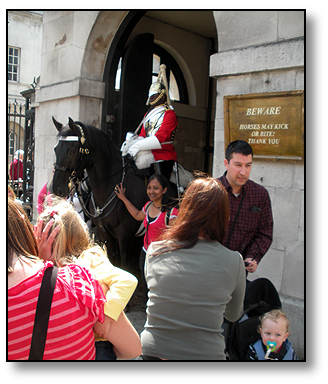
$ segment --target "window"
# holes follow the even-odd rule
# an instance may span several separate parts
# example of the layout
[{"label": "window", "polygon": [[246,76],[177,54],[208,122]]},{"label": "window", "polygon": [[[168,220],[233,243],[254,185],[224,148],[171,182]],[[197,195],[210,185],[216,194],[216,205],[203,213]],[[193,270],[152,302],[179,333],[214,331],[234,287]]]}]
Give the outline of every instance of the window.
[{"label": "window", "polygon": [[116,74],[115,83],[115,90],[118,91],[120,90],[121,72],[122,70],[122,57],[120,57],[118,66]]},{"label": "window", "polygon": [[17,144],[17,135],[12,131],[10,131],[9,134],[9,156],[12,156],[13,158]]},{"label": "window", "polygon": [[[174,75],[171,69],[168,76],[169,96],[170,100],[175,101],[180,101],[180,94],[178,86]],[[155,82],[158,76],[159,70],[161,63],[161,57],[155,54],[153,56],[153,65],[152,82]]]},{"label": "window", "polygon": [[8,47],[8,81],[11,81],[18,82],[19,78],[18,79],[19,73],[19,56],[20,52],[19,48],[12,47]]},{"label": "window", "polygon": [[[187,104],[189,103],[187,88],[182,72],[179,66],[173,57],[169,53],[159,46],[155,44],[154,47],[153,59],[152,72],[152,82],[156,81],[159,71],[160,65],[165,63],[167,70],[167,78],[169,89],[169,96],[171,101]],[[115,90],[119,92],[120,88],[121,74],[122,58],[120,58],[116,74],[115,85]]]},{"label": "window", "polygon": [[153,81],[157,78],[159,70],[161,64],[166,64],[167,79],[169,87],[169,96],[172,101],[179,102],[185,104],[189,104],[189,99],[188,94],[187,87],[182,71],[180,67],[174,58],[164,49],[160,46],[154,43],[153,66]]}]

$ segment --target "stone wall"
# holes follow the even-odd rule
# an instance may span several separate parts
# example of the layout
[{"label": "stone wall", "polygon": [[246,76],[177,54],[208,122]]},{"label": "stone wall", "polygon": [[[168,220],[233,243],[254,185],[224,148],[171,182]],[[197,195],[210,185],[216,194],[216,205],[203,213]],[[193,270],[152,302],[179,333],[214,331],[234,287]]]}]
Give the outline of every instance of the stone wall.
[{"label": "stone wall", "polygon": [[[35,134],[37,138],[35,153],[35,200],[38,192],[51,176],[56,132],[51,120],[51,116],[66,124],[69,117],[100,127],[101,106],[104,95],[103,70],[111,43],[120,24],[128,11],[101,12],[97,11],[45,11],[43,23],[42,56],[40,85],[36,91],[36,115]],[[218,52],[210,57],[210,75],[217,83],[213,168],[213,177],[220,177],[224,171],[224,129],[223,96],[230,95],[299,90],[304,90],[304,13],[299,11],[213,11],[217,28]],[[291,321],[291,340],[300,358],[304,357],[304,195],[304,163],[268,162],[255,160],[251,178],[267,188],[271,196],[275,226],[273,244],[252,278],[267,277],[274,283],[283,301],[283,307]],[[183,124],[189,124],[191,107],[177,106],[177,113],[181,115]],[[203,104],[199,112],[199,122],[205,121]],[[193,152],[193,144],[187,147]]]},{"label": "stone wall", "polygon": [[[116,16],[116,21],[113,26],[111,39],[105,37],[106,42],[99,48],[99,41],[105,38],[94,29],[94,25],[100,11],[45,11],[43,19],[43,30],[40,83],[36,90],[36,111],[35,134],[36,138],[35,151],[35,195],[34,200],[36,201],[38,193],[44,184],[48,181],[52,174],[52,165],[55,159],[53,148],[56,143],[57,131],[52,122],[52,116],[65,125],[68,121],[68,117],[93,125],[100,128],[101,109],[105,86],[102,80],[103,67],[97,68],[97,71],[85,72],[85,67],[92,66],[88,63],[101,63],[104,67],[106,54],[121,19]],[[34,217],[37,217],[36,204],[34,210]],[[90,41],[91,47],[87,46]]]},{"label": "stone wall", "polygon": [[19,93],[31,88],[31,84],[37,79],[40,74],[41,68],[41,63],[40,59],[41,55],[42,29],[42,14],[31,11],[8,11],[8,45],[20,49],[18,82],[8,81],[8,99],[11,101],[17,100],[21,104],[25,103],[25,98]]},{"label": "stone wall", "polygon": [[[224,172],[224,117],[223,98],[227,95],[233,95],[298,90],[304,90],[304,13],[299,11],[219,11],[214,13],[218,31],[219,49],[218,53],[211,56],[210,75],[217,80],[217,94],[214,147],[213,177],[220,177]],[[279,293],[283,304],[283,309],[291,320],[291,332],[290,339],[300,358],[304,358],[304,193],[304,163],[274,162],[254,160],[251,175],[253,180],[267,188],[271,197],[274,221],[273,243],[254,274],[249,276],[250,280],[260,277],[267,277],[273,282]]]}]

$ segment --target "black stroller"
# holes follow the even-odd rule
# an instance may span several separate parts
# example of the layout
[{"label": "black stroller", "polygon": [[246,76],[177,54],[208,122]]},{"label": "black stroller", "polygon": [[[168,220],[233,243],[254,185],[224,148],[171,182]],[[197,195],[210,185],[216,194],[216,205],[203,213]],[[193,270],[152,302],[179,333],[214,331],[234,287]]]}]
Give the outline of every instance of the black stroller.
[{"label": "black stroller", "polygon": [[237,321],[232,323],[225,320],[223,325],[224,329],[226,344],[226,350],[227,360],[236,360],[240,361],[245,360],[245,356],[249,345],[254,343],[261,338],[257,330],[260,323],[259,318],[260,316],[269,311],[275,309],[281,309],[281,302],[277,291],[271,281],[265,278],[260,278],[251,282],[247,280],[244,304],[244,315]]}]

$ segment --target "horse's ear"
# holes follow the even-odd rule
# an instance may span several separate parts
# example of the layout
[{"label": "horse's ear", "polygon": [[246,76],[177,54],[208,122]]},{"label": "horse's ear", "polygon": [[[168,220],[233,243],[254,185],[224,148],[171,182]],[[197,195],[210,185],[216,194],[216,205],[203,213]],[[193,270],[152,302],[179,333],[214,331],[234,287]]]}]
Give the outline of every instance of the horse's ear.
[{"label": "horse's ear", "polygon": [[62,124],[57,121],[56,120],[52,115],[52,119],[55,126],[59,132],[60,133],[63,126],[63,124]]},{"label": "horse's ear", "polygon": [[72,118],[69,117],[68,120],[69,118],[69,128],[71,129],[72,133],[76,134],[78,137],[80,134],[79,130],[76,126],[75,123]]}]

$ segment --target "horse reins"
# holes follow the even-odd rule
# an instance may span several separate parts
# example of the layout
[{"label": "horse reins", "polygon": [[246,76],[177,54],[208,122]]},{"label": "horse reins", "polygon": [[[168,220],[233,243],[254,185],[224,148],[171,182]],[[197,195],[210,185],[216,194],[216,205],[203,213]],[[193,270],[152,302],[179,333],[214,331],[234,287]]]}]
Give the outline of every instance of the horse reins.
[{"label": "horse reins", "polygon": [[[77,194],[83,210],[89,217],[94,218],[102,219],[106,217],[112,212],[116,205],[118,200],[116,202],[113,206],[103,217],[99,218],[99,217],[104,211],[114,200],[117,196],[114,190],[108,198],[106,202],[102,208],[97,207],[94,200],[94,195],[92,189],[91,192],[91,200],[93,207],[95,213],[93,214],[88,210],[84,203],[83,199],[81,198],[82,194],[82,190],[81,186],[83,182],[83,180],[81,181],[77,180],[76,185],[77,183]],[[125,166],[124,161],[122,158],[123,164],[121,182],[122,183],[124,182],[125,176],[125,171],[126,167]]]}]

